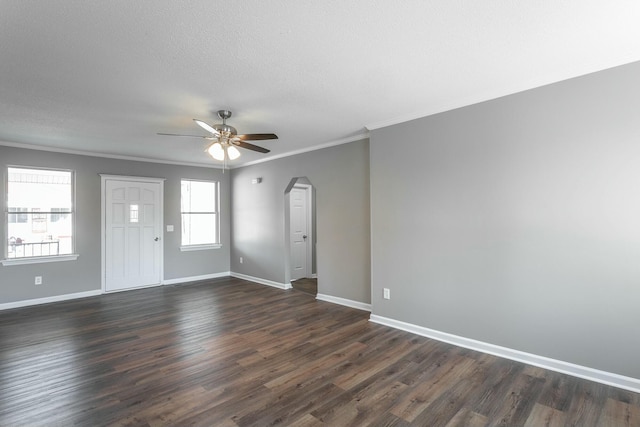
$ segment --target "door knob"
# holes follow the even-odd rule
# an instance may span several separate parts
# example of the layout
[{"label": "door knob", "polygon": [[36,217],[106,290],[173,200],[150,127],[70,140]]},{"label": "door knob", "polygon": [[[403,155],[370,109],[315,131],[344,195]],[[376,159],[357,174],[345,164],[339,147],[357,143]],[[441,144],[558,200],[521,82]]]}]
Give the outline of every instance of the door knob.
[{"label": "door knob", "polygon": [[303,239],[307,239],[307,235],[303,235],[303,237],[302,235]]},{"label": "door knob", "polygon": [[156,241],[159,241],[159,237],[155,237],[154,240],[154,241],[158,242]]}]

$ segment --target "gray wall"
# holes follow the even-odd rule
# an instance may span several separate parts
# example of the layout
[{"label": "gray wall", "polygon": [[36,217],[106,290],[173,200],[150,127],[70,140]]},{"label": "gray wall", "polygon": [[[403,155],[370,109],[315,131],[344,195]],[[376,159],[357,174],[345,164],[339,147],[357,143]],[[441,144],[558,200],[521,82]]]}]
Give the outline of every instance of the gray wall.
[{"label": "gray wall", "polygon": [[[372,305],[374,314],[478,340],[640,379],[640,342],[638,338],[640,282],[640,62],[371,132]],[[384,286],[391,289],[391,300],[381,299]]]},{"label": "gray wall", "polygon": [[[6,166],[11,165],[73,169],[76,173],[76,252],[80,257],[75,261],[26,265],[0,266],[0,303],[6,303],[101,289],[101,231],[100,227],[101,183],[99,173],[165,178],[164,191],[164,224],[173,224],[176,231],[172,233],[164,232],[164,276],[166,280],[183,278],[229,271],[230,230],[229,173],[223,174],[221,169],[182,166],[91,157],[0,146],[0,166],[4,184],[6,180]],[[208,179],[221,181],[221,240],[224,247],[216,250],[180,252],[180,178]],[[3,225],[0,230],[0,242],[7,242],[6,229]],[[43,276],[43,285],[34,286],[34,278],[37,274]],[[6,212],[5,197],[0,199],[0,212]],[[0,256],[4,256],[3,249]]]},{"label": "gray wall", "polygon": [[[319,293],[366,303],[370,303],[370,249],[368,139],[232,170],[232,233],[231,268],[234,272],[286,284],[290,277],[286,267],[285,214],[285,190],[294,177],[307,177],[315,189],[317,240],[316,250]],[[263,177],[262,184],[251,184],[251,178]],[[238,263],[241,256],[245,259],[243,264]]]}]

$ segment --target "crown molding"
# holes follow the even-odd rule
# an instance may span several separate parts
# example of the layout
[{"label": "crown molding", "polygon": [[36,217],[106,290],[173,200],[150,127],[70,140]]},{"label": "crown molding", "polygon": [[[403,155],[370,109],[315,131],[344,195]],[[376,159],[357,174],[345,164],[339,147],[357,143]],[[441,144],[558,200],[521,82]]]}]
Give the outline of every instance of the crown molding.
[{"label": "crown molding", "polygon": [[31,144],[4,141],[0,141],[0,146],[7,146],[11,147],[42,151],[85,156],[123,160],[135,161],[153,163],[196,167],[200,167],[222,169],[222,165],[211,164],[191,162],[184,162],[143,157],[130,156],[87,151],[54,147],[49,147]]},{"label": "crown molding", "polygon": [[[141,157],[112,154],[54,147],[49,147],[31,144],[2,141],[0,139],[0,146],[4,146],[43,151],[86,156],[123,160],[147,162],[152,163],[197,167],[202,167],[219,169],[223,169],[222,165],[188,162],[184,162]],[[266,162],[335,146],[357,141],[364,139],[369,138],[369,131],[349,137],[343,138],[325,143],[272,156],[249,162],[236,165],[231,165],[227,164],[227,169],[234,169]]]},{"label": "crown molding", "polygon": [[309,152],[315,151],[335,146],[353,142],[369,138],[369,132],[365,132],[349,137],[348,137],[309,147],[292,151],[285,153],[272,156],[249,162],[231,167],[230,170],[262,163]]}]

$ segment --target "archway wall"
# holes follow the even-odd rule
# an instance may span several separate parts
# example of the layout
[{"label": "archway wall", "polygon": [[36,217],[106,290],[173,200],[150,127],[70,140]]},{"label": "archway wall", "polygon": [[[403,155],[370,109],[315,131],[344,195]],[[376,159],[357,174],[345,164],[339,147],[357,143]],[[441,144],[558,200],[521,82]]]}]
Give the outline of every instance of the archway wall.
[{"label": "archway wall", "polygon": [[[369,140],[365,139],[354,142],[231,170],[231,272],[279,283],[286,284],[288,279],[286,260],[287,243],[285,239],[285,190],[293,178],[304,177],[314,186],[316,198],[317,272],[319,280],[319,293],[370,304],[370,230],[369,195]],[[261,183],[252,185],[252,179],[262,177]]]}]

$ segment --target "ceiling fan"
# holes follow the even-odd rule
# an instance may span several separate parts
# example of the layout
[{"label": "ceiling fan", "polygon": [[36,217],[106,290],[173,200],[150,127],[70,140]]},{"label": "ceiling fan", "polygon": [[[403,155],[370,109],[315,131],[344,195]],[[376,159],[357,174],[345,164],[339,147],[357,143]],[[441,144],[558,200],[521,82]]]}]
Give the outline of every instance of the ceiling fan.
[{"label": "ceiling fan", "polygon": [[272,133],[250,134],[244,134],[238,135],[235,128],[226,124],[226,120],[231,117],[232,112],[228,110],[221,110],[217,111],[218,118],[222,119],[222,124],[215,124],[212,126],[198,119],[192,119],[202,128],[212,134],[208,136],[175,134],[165,133],[158,133],[158,135],[177,136],[203,138],[212,141],[204,150],[215,159],[226,163],[227,159],[233,160],[239,157],[241,153],[236,147],[238,147],[262,153],[270,153],[268,149],[246,142],[248,141],[278,139],[278,136]]}]

